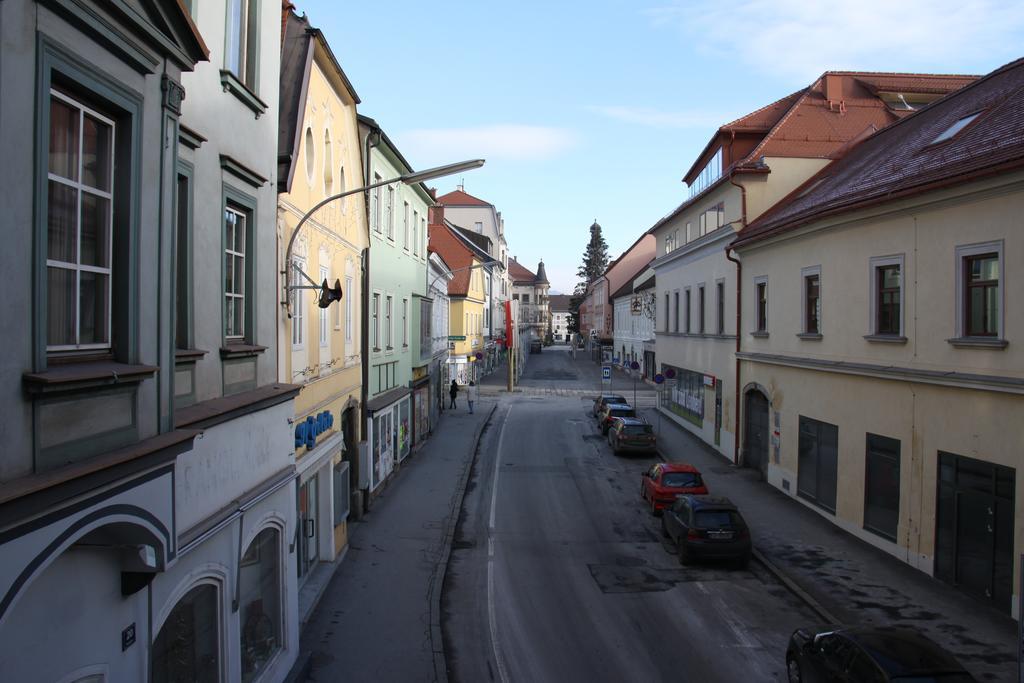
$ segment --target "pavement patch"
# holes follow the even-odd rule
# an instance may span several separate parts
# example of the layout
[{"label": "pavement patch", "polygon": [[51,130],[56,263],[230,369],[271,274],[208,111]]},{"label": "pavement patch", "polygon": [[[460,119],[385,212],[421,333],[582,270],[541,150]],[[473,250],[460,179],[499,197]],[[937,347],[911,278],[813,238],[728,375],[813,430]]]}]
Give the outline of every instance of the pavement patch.
[{"label": "pavement patch", "polygon": [[605,594],[661,592],[667,591],[682,583],[702,582],[706,583],[717,582],[757,581],[756,577],[747,571],[726,569],[712,566],[688,568],[637,566],[623,566],[618,562],[614,564],[587,564],[588,570],[600,590]]}]

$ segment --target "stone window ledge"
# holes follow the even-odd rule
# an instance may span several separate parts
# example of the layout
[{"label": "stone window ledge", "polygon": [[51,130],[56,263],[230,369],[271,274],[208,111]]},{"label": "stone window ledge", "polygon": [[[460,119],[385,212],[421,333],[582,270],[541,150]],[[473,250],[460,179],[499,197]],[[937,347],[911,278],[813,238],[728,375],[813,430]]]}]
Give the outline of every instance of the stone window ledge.
[{"label": "stone window ledge", "polygon": [[113,361],[96,361],[55,365],[42,372],[22,374],[23,387],[30,395],[47,395],[93,388],[102,388],[118,385],[135,384],[153,377],[158,371],[158,367],[146,365],[121,363]]},{"label": "stone window ledge", "polygon": [[819,333],[799,333],[795,336],[803,340],[820,341],[823,339],[823,335]]},{"label": "stone window ledge", "polygon": [[182,365],[193,364],[206,355],[209,351],[198,349],[175,349],[175,361],[176,365]]},{"label": "stone window ledge", "polygon": [[220,355],[222,359],[233,359],[251,357],[259,355],[266,351],[267,347],[259,345],[240,343],[238,344],[230,344],[220,348]]},{"label": "stone window ledge", "polygon": [[1006,348],[1009,342],[1007,340],[993,337],[960,337],[947,339],[948,343],[957,348],[973,348],[996,349],[1000,350]]},{"label": "stone window ledge", "polygon": [[908,338],[901,335],[879,334],[873,334],[871,335],[864,335],[864,339],[869,342],[876,343],[903,344],[907,344]]},{"label": "stone window ledge", "polygon": [[230,71],[221,69],[220,73],[223,90],[232,94],[254,112],[256,119],[268,110],[268,105],[264,102]]},{"label": "stone window ledge", "polygon": [[757,331],[749,333],[751,337],[758,338],[768,338],[770,334],[766,331]]}]

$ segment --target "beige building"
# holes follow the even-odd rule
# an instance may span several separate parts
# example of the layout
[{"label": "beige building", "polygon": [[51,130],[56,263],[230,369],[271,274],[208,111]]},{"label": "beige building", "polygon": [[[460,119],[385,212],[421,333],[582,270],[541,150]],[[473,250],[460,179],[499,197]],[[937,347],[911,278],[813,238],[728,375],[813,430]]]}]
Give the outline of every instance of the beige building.
[{"label": "beige building", "polygon": [[[300,589],[317,570],[325,571],[347,544],[347,521],[351,486],[355,482],[360,440],[361,350],[359,322],[361,318],[360,274],[362,254],[368,243],[363,196],[358,194],[329,203],[312,214],[294,240],[289,286],[341,285],[342,298],[321,309],[319,289],[292,289],[286,306],[279,307],[279,379],[303,386],[295,404],[295,441],[299,528],[297,554]],[[321,32],[311,26],[306,18],[289,11],[286,15],[281,74],[278,225],[280,271],[285,271],[285,252],[297,224],[304,214],[325,198],[361,186],[361,156],[356,115],[358,97]],[[300,592],[300,612],[312,609],[313,597]]]},{"label": "beige building", "polygon": [[743,390],[743,452],[763,468],[770,483],[858,537],[1005,612],[1016,614],[1023,495],[1017,494],[1024,436],[1024,352],[1020,344],[1024,331],[1014,277],[1024,266],[1024,140],[1006,131],[1019,130],[1024,62],[1003,68],[866,139],[833,165],[807,182],[792,199],[742,230],[733,245],[742,263],[740,382]]},{"label": "beige building", "polygon": [[662,385],[662,411],[732,461],[760,466],[750,458],[741,457],[737,438],[739,390],[736,380],[736,266],[727,259],[725,248],[738,232],[843,153],[854,142],[901,119],[919,106],[972,81],[972,76],[827,72],[807,87],[720,127],[684,176],[689,198],[649,230],[657,239],[658,259],[654,262],[657,307],[656,356],[660,372],[675,376]]}]

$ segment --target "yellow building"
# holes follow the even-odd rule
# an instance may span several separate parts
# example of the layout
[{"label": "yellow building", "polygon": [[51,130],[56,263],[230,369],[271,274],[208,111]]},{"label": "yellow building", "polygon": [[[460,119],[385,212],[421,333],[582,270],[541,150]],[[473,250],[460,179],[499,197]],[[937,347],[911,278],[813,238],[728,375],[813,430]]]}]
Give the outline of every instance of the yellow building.
[{"label": "yellow building", "polygon": [[[342,297],[325,308],[318,307],[319,289],[291,289],[279,312],[279,380],[304,386],[295,403],[295,442],[298,496],[298,567],[300,588],[322,563],[331,563],[346,546],[351,482],[357,481],[361,393],[360,278],[362,255],[368,243],[363,196],[359,194],[333,201],[315,212],[295,236],[287,285],[340,284]],[[279,271],[284,274],[287,247],[302,216],[323,199],[362,185],[356,105],[360,101],[321,32],[311,26],[306,18],[287,12],[282,54],[278,182],[279,190],[278,215]],[[311,607],[300,603],[300,612]]]},{"label": "yellow building", "polygon": [[454,379],[461,385],[466,385],[469,381],[478,379],[474,364],[478,361],[476,353],[484,354],[484,336],[486,300],[485,280],[489,257],[475,249],[448,224],[442,220],[429,226],[429,249],[438,253],[450,267],[454,277],[448,284],[450,303],[449,334],[450,346],[447,383]]}]

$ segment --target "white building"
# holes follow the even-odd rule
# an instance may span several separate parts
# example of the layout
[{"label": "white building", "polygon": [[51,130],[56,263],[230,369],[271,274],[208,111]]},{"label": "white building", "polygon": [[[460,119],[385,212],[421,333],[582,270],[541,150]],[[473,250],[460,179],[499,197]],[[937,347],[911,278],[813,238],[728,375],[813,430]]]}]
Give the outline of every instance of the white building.
[{"label": "white building", "polygon": [[551,331],[555,342],[569,342],[571,338],[571,334],[569,330],[570,306],[570,301],[572,297],[569,295],[549,295],[549,306],[551,318]]},{"label": "white building", "polygon": [[429,319],[429,326],[421,329],[421,335],[427,335],[421,342],[422,348],[430,350],[430,386],[432,401],[429,416],[429,426],[431,430],[436,424],[444,407],[448,389],[446,383],[449,354],[450,304],[448,292],[448,284],[454,278],[454,274],[438,253],[431,249],[428,264],[428,277]]},{"label": "white building", "polygon": [[631,367],[629,363],[636,362],[639,366],[638,370],[643,377],[652,377],[657,369],[645,354],[645,344],[652,345],[654,341],[654,307],[652,303],[653,297],[654,271],[648,268],[634,279],[629,281],[612,295],[614,323],[613,338],[613,358],[620,367]]}]

